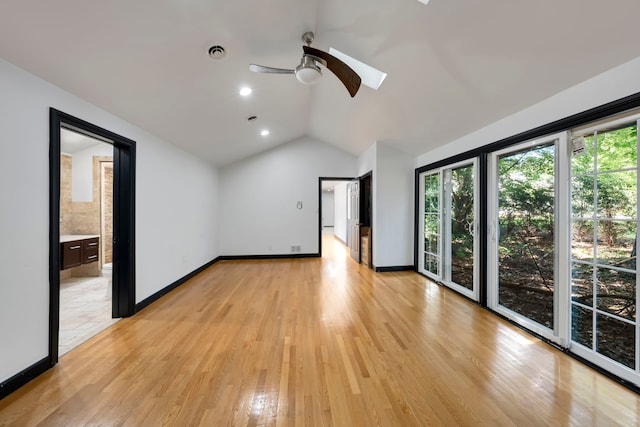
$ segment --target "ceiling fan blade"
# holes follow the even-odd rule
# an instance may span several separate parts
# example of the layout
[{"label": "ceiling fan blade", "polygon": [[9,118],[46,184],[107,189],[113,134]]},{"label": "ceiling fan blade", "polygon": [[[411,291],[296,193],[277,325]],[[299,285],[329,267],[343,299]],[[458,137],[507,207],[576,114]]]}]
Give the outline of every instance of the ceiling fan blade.
[{"label": "ceiling fan blade", "polygon": [[360,76],[351,68],[341,60],[328,53],[309,46],[303,46],[304,53],[321,59],[326,61],[326,67],[337,76],[339,80],[343,83],[352,97],[358,92],[361,82]]},{"label": "ceiling fan blade", "polygon": [[270,67],[263,66],[255,64],[250,64],[249,68],[251,72],[262,73],[285,74],[295,74],[295,70],[291,69],[285,69]]}]

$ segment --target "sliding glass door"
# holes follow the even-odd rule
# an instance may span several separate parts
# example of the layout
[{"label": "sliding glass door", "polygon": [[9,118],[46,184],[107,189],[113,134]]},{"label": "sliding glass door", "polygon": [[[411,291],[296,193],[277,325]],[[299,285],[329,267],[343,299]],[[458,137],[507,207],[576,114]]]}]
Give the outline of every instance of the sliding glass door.
[{"label": "sliding glass door", "polygon": [[[640,385],[640,325],[637,314],[640,292],[637,258],[638,235],[640,231],[638,212],[640,180],[638,163],[640,111],[636,110],[566,131],[486,152],[486,173],[480,183],[476,159],[427,170],[418,176],[419,199],[418,269],[425,275],[478,302],[480,294],[486,295],[488,308],[546,339],[636,385]],[[482,184],[487,190],[485,235],[479,239],[478,189]],[[478,263],[486,258],[486,276],[479,280]],[[485,245],[481,254],[479,240]]]},{"label": "sliding glass door", "polygon": [[490,214],[493,219],[490,256],[492,268],[489,283],[489,306],[501,314],[554,341],[562,341],[567,333],[561,330],[565,322],[558,322],[560,295],[557,285],[561,271],[559,267],[561,246],[558,217],[563,201],[559,198],[558,165],[561,149],[566,148],[565,135],[561,134],[529,142],[494,153],[491,158],[493,190],[492,204],[493,210]]},{"label": "sliding glass door", "polygon": [[477,260],[478,244],[476,236],[477,200],[477,184],[476,161],[472,160],[442,169],[425,173],[420,176],[420,182],[423,189],[421,200],[423,208],[424,227],[421,231],[422,255],[419,260],[420,272],[473,299],[478,300],[477,284]]},{"label": "sliding glass door", "polygon": [[573,135],[574,152],[571,163],[572,208],[571,213],[572,246],[571,251],[571,335],[573,351],[590,360],[603,365],[623,377],[634,375],[637,384],[639,371],[637,306],[638,296],[637,244],[638,228],[637,214],[638,198],[638,169],[637,156],[638,146],[637,121],[622,123],[611,123]]}]

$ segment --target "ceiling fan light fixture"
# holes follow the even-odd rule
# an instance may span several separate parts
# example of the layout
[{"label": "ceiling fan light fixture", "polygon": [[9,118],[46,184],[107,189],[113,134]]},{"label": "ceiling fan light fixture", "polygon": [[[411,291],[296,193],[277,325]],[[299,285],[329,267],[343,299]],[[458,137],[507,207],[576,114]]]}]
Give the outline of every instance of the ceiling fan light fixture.
[{"label": "ceiling fan light fixture", "polygon": [[322,77],[322,73],[320,67],[316,63],[314,59],[304,55],[301,62],[295,71],[296,77],[301,83],[308,85],[314,84],[318,82]]},{"label": "ceiling fan light fixture", "polygon": [[302,83],[307,85],[311,85],[316,83],[320,80],[322,75],[321,71],[317,66],[316,68],[304,67],[305,68],[300,68],[296,70],[296,78]]}]

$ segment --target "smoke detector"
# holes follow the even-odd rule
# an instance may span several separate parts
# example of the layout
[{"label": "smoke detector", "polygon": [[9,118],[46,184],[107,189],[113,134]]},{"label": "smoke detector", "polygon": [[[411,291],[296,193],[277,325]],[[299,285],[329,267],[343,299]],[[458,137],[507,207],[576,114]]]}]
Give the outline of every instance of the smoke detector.
[{"label": "smoke detector", "polygon": [[218,45],[213,45],[215,46],[210,47],[208,51],[209,56],[214,59],[219,60],[217,59],[222,59],[225,55],[226,54],[225,50],[222,46]]}]

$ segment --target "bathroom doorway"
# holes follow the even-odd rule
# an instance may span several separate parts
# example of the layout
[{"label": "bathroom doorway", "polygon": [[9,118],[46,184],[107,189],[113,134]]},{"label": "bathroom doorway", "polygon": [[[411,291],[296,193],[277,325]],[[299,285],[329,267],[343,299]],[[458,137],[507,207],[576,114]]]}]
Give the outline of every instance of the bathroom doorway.
[{"label": "bathroom doorway", "polygon": [[63,126],[60,132],[60,240],[61,244],[60,295],[59,357],[63,355],[116,322],[112,317],[112,284],[113,196],[113,144]]},{"label": "bathroom doorway", "polygon": [[135,310],[134,230],[135,142],[67,114],[50,109],[50,310],[49,356],[52,367],[60,356],[116,322],[119,318],[133,315]]}]

